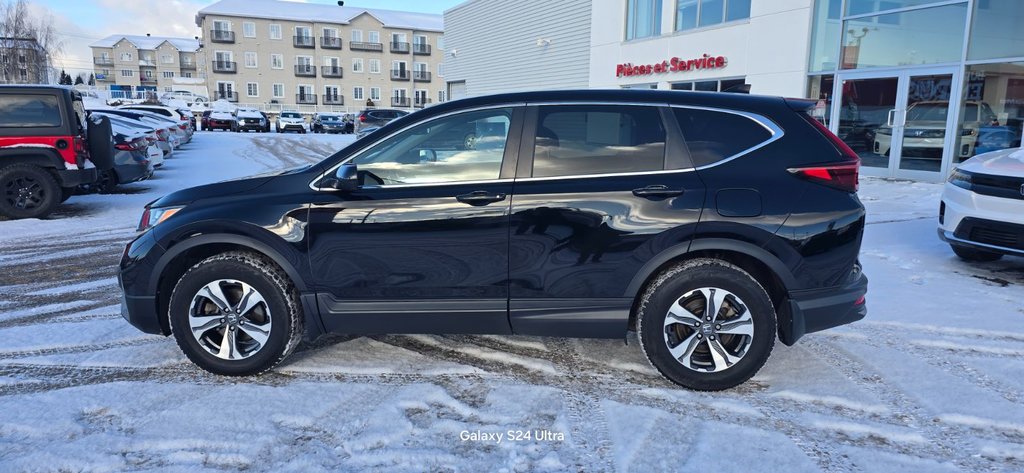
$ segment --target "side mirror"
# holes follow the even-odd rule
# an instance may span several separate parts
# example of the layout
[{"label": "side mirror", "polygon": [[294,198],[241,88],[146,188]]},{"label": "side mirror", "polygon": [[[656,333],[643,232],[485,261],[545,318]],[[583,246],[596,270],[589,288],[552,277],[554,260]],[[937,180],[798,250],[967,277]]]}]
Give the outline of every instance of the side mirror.
[{"label": "side mirror", "polygon": [[418,151],[419,157],[421,162],[437,162],[437,153],[432,149],[421,149]]},{"label": "side mirror", "polygon": [[351,192],[357,190],[359,186],[357,168],[355,164],[347,163],[340,166],[333,177],[328,177],[321,182],[321,187],[335,190],[343,192]]}]

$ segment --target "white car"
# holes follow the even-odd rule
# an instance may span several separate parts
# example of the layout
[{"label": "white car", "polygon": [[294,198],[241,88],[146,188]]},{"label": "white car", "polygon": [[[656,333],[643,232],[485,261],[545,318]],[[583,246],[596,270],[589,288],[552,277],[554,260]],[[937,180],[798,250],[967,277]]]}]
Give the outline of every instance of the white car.
[{"label": "white car", "polygon": [[970,261],[994,261],[1005,255],[1024,256],[1024,147],[996,151],[976,156],[958,165],[949,178],[945,186],[940,207],[938,232],[941,239],[949,243],[953,250],[960,258]]},{"label": "white car", "polygon": [[191,112],[187,110],[180,110],[172,107],[157,105],[127,105],[119,107],[121,109],[155,114],[177,123],[178,127],[181,132],[183,142],[190,142],[193,131],[191,121]]},{"label": "white car", "polygon": [[172,91],[174,92],[169,92],[161,96],[161,99],[177,99],[182,100],[190,104],[193,103],[204,103],[209,101],[208,97],[195,94],[190,91]]},{"label": "white car", "polygon": [[281,133],[289,131],[295,131],[301,133],[306,133],[306,124],[304,116],[300,113],[295,111],[282,111],[278,117],[276,125],[276,129],[278,133]]}]

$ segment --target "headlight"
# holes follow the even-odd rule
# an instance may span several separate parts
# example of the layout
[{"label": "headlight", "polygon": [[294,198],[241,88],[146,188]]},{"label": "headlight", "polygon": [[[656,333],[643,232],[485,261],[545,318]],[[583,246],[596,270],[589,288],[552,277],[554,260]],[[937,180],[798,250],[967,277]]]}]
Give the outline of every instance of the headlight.
[{"label": "headlight", "polygon": [[948,179],[948,182],[958,187],[970,190],[972,186],[972,176],[969,172],[963,171],[959,169],[955,169],[950,175]]},{"label": "headlight", "polygon": [[181,210],[184,206],[178,206],[176,207],[152,208],[146,208],[143,214],[140,222],[137,231],[145,231],[153,227],[169,218]]}]

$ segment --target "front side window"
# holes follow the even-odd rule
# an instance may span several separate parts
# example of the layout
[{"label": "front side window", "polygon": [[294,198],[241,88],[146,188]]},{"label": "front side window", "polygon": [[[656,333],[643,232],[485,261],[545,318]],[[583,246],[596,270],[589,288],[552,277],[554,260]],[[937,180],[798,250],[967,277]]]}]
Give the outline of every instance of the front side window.
[{"label": "front side window", "polygon": [[739,114],[710,110],[683,108],[675,108],[674,112],[695,167],[709,165],[734,156],[769,140],[773,136],[770,131],[752,119]]},{"label": "front side window", "polygon": [[626,40],[658,36],[661,32],[661,20],[662,0],[627,0],[627,13]]},{"label": "front side window", "polygon": [[655,171],[663,169],[666,145],[666,132],[657,107],[628,106],[586,105],[582,106],[545,106],[540,109],[535,139],[533,177],[546,177],[576,175]]},{"label": "front side window", "polygon": [[499,178],[504,151],[513,109],[503,108],[470,112],[435,119],[399,133],[357,157],[352,162],[357,166],[365,186],[410,184],[456,183],[466,181],[493,180]]}]

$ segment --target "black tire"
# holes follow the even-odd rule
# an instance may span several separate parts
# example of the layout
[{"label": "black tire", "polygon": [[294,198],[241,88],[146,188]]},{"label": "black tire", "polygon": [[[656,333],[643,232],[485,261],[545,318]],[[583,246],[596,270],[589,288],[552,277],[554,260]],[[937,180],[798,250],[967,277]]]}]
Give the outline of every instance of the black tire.
[{"label": "black tire", "polygon": [[1003,255],[999,253],[984,251],[960,245],[956,245],[950,244],[951,248],[958,257],[966,261],[973,262],[992,262],[1001,259]]},{"label": "black tire", "polygon": [[[170,327],[179,347],[190,360],[203,369],[219,375],[238,376],[256,375],[271,369],[285,359],[297,347],[303,332],[303,318],[297,290],[284,272],[270,260],[260,255],[246,252],[229,252],[210,257],[191,267],[180,279],[173,290],[169,306]],[[248,284],[262,295],[265,301],[264,308],[269,310],[270,332],[266,342],[248,357],[236,360],[227,360],[210,353],[192,334],[189,321],[193,299],[202,288],[211,282],[222,279],[236,280]],[[240,296],[229,303],[237,303]],[[230,299],[229,292],[223,293]]]},{"label": "black tire", "polygon": [[28,218],[41,218],[51,213],[60,202],[63,197],[63,192],[53,175],[45,169],[31,164],[13,164],[0,169],[0,216],[13,219]]},{"label": "black tire", "polygon": [[[776,315],[773,304],[762,285],[743,269],[722,260],[702,258],[683,262],[662,272],[647,287],[642,297],[637,316],[637,329],[643,351],[652,365],[667,379],[689,389],[704,391],[715,391],[729,389],[746,382],[765,364],[773,348],[777,331]],[[702,288],[716,288],[730,293],[742,303],[731,304],[728,295],[722,305],[730,304],[724,313],[721,306],[714,317],[730,317],[716,320],[709,325],[705,320],[701,329],[678,323],[666,326],[669,310],[678,300],[702,310],[700,296],[682,299],[684,295]],[[753,327],[750,335],[720,335],[710,328],[724,326],[715,322],[741,319],[741,314],[748,314]],[[705,362],[717,367],[709,343],[717,338],[717,346],[725,348],[733,357],[740,353],[740,358],[720,371],[708,371]],[[683,355],[695,368],[688,368],[670,353],[669,339],[679,339],[676,349],[688,340],[693,341],[691,355]]]},{"label": "black tire", "polygon": [[119,180],[115,171],[112,169],[105,171],[100,171],[98,179],[92,186],[98,192],[102,194],[109,194],[114,192],[119,184]]}]

